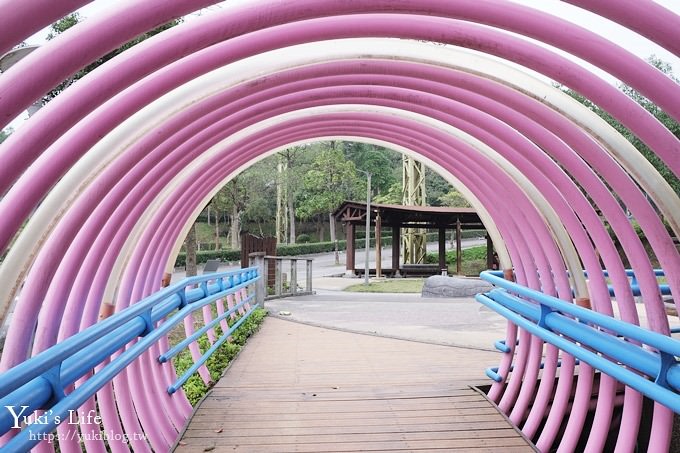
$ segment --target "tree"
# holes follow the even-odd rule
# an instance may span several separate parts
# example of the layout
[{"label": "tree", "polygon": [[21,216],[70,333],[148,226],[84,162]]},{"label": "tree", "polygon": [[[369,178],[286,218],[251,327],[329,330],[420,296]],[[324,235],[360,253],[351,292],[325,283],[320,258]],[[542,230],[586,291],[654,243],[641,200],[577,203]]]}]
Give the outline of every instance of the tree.
[{"label": "tree", "polygon": [[[354,163],[356,167],[368,172],[372,174],[372,188],[379,194],[386,193],[397,180],[394,170],[396,168],[395,161],[390,155],[399,155],[396,152],[376,145],[357,142],[344,142],[344,150],[346,158]],[[397,160],[396,164],[401,166],[401,160]]]},{"label": "tree", "polygon": [[270,158],[258,163],[231,179],[213,198],[213,210],[220,212],[228,212],[230,221],[230,248],[235,250],[240,248],[240,234],[245,223],[255,223],[261,235],[265,235],[266,224],[270,223],[275,213],[275,200],[276,180],[275,169],[271,166],[275,161]]},{"label": "tree", "polygon": [[[562,90],[600,116],[626,138],[652,164],[678,195],[680,195],[680,181],[655,153],[635,135],[607,112],[591,102],[579,93],[560,85]],[[680,139],[680,124],[673,118],[648,99],[628,85],[618,84],[619,89],[625,93],[653,115],[673,134]],[[680,83],[679,79],[674,75],[670,64],[652,55],[646,60],[676,82]]]},{"label": "tree", "polygon": [[277,192],[277,237],[285,238],[281,232],[288,232],[287,241],[293,245],[296,241],[296,226],[295,221],[296,215],[295,200],[300,188],[296,181],[299,181],[304,167],[302,164],[307,150],[307,146],[294,146],[278,153]]},{"label": "tree", "polygon": [[[180,18],[169,22],[139,36],[128,42],[91,63],[60,84],[44,96],[42,100],[43,106],[56,96],[75,82],[104,63],[137,44],[163,31],[173,27],[182,22],[184,20]],[[82,18],[77,12],[69,15],[52,24],[46,39],[50,40],[61,34],[81,22]]]},{"label": "tree", "polygon": [[355,164],[345,158],[342,148],[342,143],[333,141],[329,143],[321,143],[317,145],[318,151],[315,156],[310,168],[303,177],[303,186],[304,190],[298,208],[298,215],[304,219],[310,219],[316,215],[327,213],[331,227],[331,241],[336,242],[334,223],[332,212],[340,206],[345,199],[350,199],[360,193],[363,181],[357,177]]},{"label": "tree", "polygon": [[451,191],[452,187],[445,179],[431,169],[426,167],[425,175],[426,197],[426,204],[430,206],[441,206],[441,198]]},{"label": "tree", "polygon": [[75,12],[71,14],[64,17],[50,26],[50,30],[46,38],[48,40],[54,39],[57,35],[61,34],[70,28],[74,26],[80,22],[82,18],[78,12]]},{"label": "tree", "polygon": [[403,190],[401,182],[396,182],[391,185],[387,191],[378,195],[374,197],[375,203],[390,204],[401,205],[403,198]]},{"label": "tree", "polygon": [[441,206],[466,208],[471,206],[467,199],[455,188],[451,188],[448,192],[440,196],[438,200],[440,202]]},{"label": "tree", "polygon": [[244,179],[241,175],[237,175],[223,187],[226,192],[229,207],[231,212],[230,217],[231,226],[230,227],[231,249],[236,250],[240,249],[240,242],[241,222],[243,211],[245,208],[248,188],[244,185]]},{"label": "tree", "polygon": [[217,192],[207,207],[208,220],[208,224],[210,227],[210,212],[214,212],[214,218],[215,238],[216,250],[221,248],[220,233],[220,214],[225,212],[229,209],[230,205],[227,192],[224,189]]},{"label": "tree", "polygon": [[194,222],[189,230],[185,240],[186,252],[186,265],[185,263],[186,275],[188,277],[197,275],[197,270],[196,247],[197,243],[196,234],[196,226]]}]

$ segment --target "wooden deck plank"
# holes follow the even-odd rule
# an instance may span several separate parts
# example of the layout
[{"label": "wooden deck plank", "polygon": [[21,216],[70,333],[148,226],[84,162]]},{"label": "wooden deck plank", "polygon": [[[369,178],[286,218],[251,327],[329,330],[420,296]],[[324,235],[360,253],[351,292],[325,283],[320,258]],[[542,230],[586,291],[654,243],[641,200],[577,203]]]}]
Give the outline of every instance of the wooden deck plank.
[{"label": "wooden deck plank", "polygon": [[424,344],[323,329],[271,318],[266,320],[261,331],[249,340],[249,344],[197,410],[177,447],[176,452],[211,451],[303,452],[400,451],[449,451],[464,450],[477,452],[502,450],[506,453],[534,450],[496,409],[481,395],[470,388],[470,383],[484,382],[483,368],[497,362],[498,354],[488,352]]},{"label": "wooden deck plank", "polygon": [[[365,442],[393,440],[397,438],[415,440],[430,440],[441,439],[445,440],[464,439],[475,439],[486,435],[477,431],[447,431],[430,431],[426,432],[416,431],[391,432],[383,433],[362,433],[291,435],[279,435],[265,437],[264,442],[271,444],[325,443],[336,442]],[[196,446],[203,442],[209,444],[213,442],[242,445],[252,445],[263,444],[262,437],[243,436],[238,431],[230,430],[218,439],[212,439],[214,431],[210,430],[194,430],[191,435],[197,438]],[[516,433],[513,429],[507,428],[505,429],[496,429],[493,434],[497,438],[516,438]]]}]

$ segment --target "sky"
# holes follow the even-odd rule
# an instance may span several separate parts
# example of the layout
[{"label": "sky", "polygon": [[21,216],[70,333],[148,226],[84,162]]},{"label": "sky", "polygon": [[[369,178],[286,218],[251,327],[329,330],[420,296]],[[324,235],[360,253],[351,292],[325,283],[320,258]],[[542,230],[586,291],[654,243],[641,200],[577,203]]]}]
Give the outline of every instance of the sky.
[{"label": "sky", "polygon": [[[597,33],[615,42],[643,59],[647,59],[650,55],[654,55],[671,64],[677,76],[680,72],[680,58],[662,48],[645,38],[638,35],[615,23],[594,14],[558,0],[511,0],[511,1],[545,11],[572,22]],[[78,11],[83,18],[92,17],[113,4],[110,0],[96,0]],[[557,49],[551,48],[557,52],[587,68],[612,84],[618,83],[616,79],[584,61]],[[187,21],[192,20],[201,15],[208,14],[223,7],[222,5],[228,3],[246,3],[250,0],[229,0],[186,17]],[[654,0],[659,4],[680,15],[680,0]],[[46,29],[27,39],[27,43],[37,45],[44,43],[48,31]],[[21,116],[10,125],[15,128],[19,127],[26,115]],[[548,47],[541,43],[536,43]]]}]

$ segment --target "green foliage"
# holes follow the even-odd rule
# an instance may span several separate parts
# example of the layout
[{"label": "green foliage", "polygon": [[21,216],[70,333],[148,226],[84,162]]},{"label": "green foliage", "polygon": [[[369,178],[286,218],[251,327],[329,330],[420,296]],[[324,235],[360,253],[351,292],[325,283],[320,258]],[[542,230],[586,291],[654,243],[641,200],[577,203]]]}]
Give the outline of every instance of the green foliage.
[{"label": "green foliage", "polygon": [[363,284],[358,284],[350,286],[344,289],[344,291],[353,292],[384,293],[421,293],[424,282],[424,279],[420,278],[404,278],[400,279],[388,279],[383,281],[371,282],[367,285]]},{"label": "green foliage", "polygon": [[441,206],[440,198],[450,191],[451,185],[442,177],[437,173],[426,166],[425,175],[426,197],[427,206]]},{"label": "green foliage", "polygon": [[[479,246],[463,249],[461,253],[461,261],[486,260],[486,245],[482,246]],[[456,264],[456,250],[450,250],[446,252],[446,264]],[[438,255],[435,253],[427,253],[425,261],[426,263],[433,264],[438,263]]]},{"label": "green foliage", "polygon": [[48,40],[52,40],[58,35],[64,32],[68,29],[74,26],[81,21],[81,17],[78,12],[76,12],[66,16],[58,21],[54,23],[50,26],[50,30],[46,38]]},{"label": "green foliage", "polygon": [[296,242],[301,243],[309,243],[311,240],[310,235],[305,233],[301,233],[303,234],[299,234],[296,239]]},{"label": "green foliage", "polygon": [[403,198],[402,188],[402,184],[400,181],[394,183],[389,187],[387,191],[378,195],[374,196],[374,202],[382,204],[390,204],[401,205]]},{"label": "green foliage", "polygon": [[[478,276],[480,272],[487,269],[486,262],[486,246],[479,246],[461,250],[461,271],[463,275],[474,276]],[[456,266],[456,250],[446,252],[446,262],[450,272],[455,272]],[[434,253],[428,253],[425,258],[425,262],[431,264],[438,263],[438,255]]]},{"label": "green foliage", "polygon": [[[242,325],[233,333],[232,338],[234,344],[240,346],[244,346],[248,338],[258,330],[262,322],[266,316],[266,310],[259,308],[254,311],[252,315],[246,319]],[[233,320],[229,320],[229,325],[232,326],[240,318],[238,317]]]},{"label": "green foliage", "polygon": [[[218,250],[198,251],[196,254],[196,260],[197,264],[204,263],[212,259],[217,259],[226,262],[235,262],[240,261],[240,251],[227,249]],[[186,253],[182,252],[178,254],[175,263],[175,267],[184,267],[186,264]]]},{"label": "green foliage", "polygon": [[[332,241],[323,242],[290,244],[286,244],[277,246],[277,256],[293,256],[306,255],[320,253],[328,253],[334,251],[334,245]],[[197,252],[197,264],[205,263],[208,259],[218,259],[225,262],[236,262],[240,261],[240,251],[227,249],[217,250],[201,251]],[[483,230],[466,230],[461,232],[461,238],[469,238],[484,237],[485,231]],[[174,267],[184,267],[186,263],[186,254],[182,252],[178,254]],[[393,239],[389,236],[385,236],[381,237],[382,247],[391,245]],[[427,242],[437,241],[438,233],[427,233]],[[342,251],[346,249],[346,240],[338,240],[338,250]],[[370,246],[375,247],[375,237],[371,237]],[[364,235],[357,232],[357,242],[362,239]],[[357,247],[362,248],[364,246],[363,241],[357,243]],[[437,263],[436,257],[432,263]]]},{"label": "green foliage", "polygon": [[439,197],[439,201],[441,206],[454,207],[458,207],[467,208],[471,206],[467,199],[455,188],[451,188],[449,191]]},{"label": "green foliage", "polygon": [[[325,242],[321,242],[302,244],[295,244],[281,245],[277,247],[277,256],[294,256],[330,252],[334,250],[334,244],[330,241]],[[346,241],[342,240],[338,240],[338,249],[341,251],[346,249]]]},{"label": "green foliage", "polygon": [[[257,308],[232,335],[232,342],[225,342],[209,357],[206,363],[212,382],[217,382],[230,362],[238,353],[247,340],[260,326],[266,314],[265,309]],[[182,387],[192,407],[196,405],[207,392],[212,385],[206,385],[201,378],[198,373],[194,373]],[[189,350],[185,349],[172,360],[178,377],[184,374],[194,363]],[[202,354],[211,347],[207,334],[198,338],[199,348]],[[221,328],[215,327],[215,333],[218,338],[222,335]],[[229,320],[230,327],[236,321]]]},{"label": "green foliage", "polygon": [[320,149],[316,154],[310,168],[303,178],[303,185],[304,191],[301,195],[298,206],[297,212],[300,218],[309,219],[316,215],[333,212],[344,200],[352,198],[360,192],[361,180],[357,177],[355,163],[346,159],[340,146],[333,142],[320,144]]},{"label": "green foliage", "polygon": [[397,182],[393,169],[394,167],[392,156],[395,152],[375,145],[356,142],[344,142],[344,152],[347,159],[353,162],[358,169],[371,173],[372,177],[372,190],[380,194],[389,190],[391,186]]}]

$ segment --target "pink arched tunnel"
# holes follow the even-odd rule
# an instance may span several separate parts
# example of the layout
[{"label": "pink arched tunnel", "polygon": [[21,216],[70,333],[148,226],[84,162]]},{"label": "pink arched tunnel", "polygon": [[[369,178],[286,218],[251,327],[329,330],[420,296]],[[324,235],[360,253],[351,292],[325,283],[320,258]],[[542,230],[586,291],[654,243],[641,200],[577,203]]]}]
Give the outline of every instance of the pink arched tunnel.
[{"label": "pink arched tunnel", "polygon": [[[95,323],[104,306],[121,310],[155,292],[164,273],[171,270],[188,229],[208,201],[229,179],[256,161],[292,145],[316,140],[341,139],[376,143],[417,157],[459,187],[478,211],[494,243],[504,269],[513,270],[517,283],[668,336],[669,321],[649,254],[629,219],[637,221],[662,269],[672,294],[680,294],[680,257],[672,238],[680,233],[680,198],[649,162],[606,122],[537,74],[571,88],[604,109],[641,139],[676,176],[680,176],[680,141],[652,115],[612,85],[538,41],[575,55],[620,79],[680,121],[680,87],[655,68],[611,41],[552,15],[503,0],[355,0],[303,0],[292,2],[258,0],[234,3],[170,29],[122,53],[65,90],[0,145],[0,251],[0,318],[9,325],[0,367],[4,371]],[[632,451],[639,431],[644,397],[631,387],[619,392],[620,383],[509,322],[505,341],[515,354],[504,354],[497,372],[507,378],[493,384],[489,396],[540,450],[572,451],[585,431],[588,451],[603,450],[615,411],[621,412],[616,444],[619,451]],[[0,110],[3,127],[46,92],[84,66],[141,33],[215,2],[195,0],[121,1],[41,46],[0,76]],[[145,432],[149,441],[130,436],[131,444],[110,441],[112,451],[163,451],[172,445],[192,409],[183,395],[163,391],[175,377],[171,366],[154,361],[162,344],[139,359],[96,395],[105,429],[127,434]],[[570,0],[573,4],[615,21],[680,56],[680,17],[649,0],[602,1]],[[0,1],[0,52],[5,52],[31,34],[87,2],[11,1]],[[655,403],[648,451],[669,450],[673,411]],[[620,255],[624,254],[638,281],[643,308],[639,311]],[[62,440],[61,451],[81,451],[77,442]],[[87,450],[105,451],[102,441],[87,440]],[[595,410],[592,428],[583,426],[589,411]]]}]

